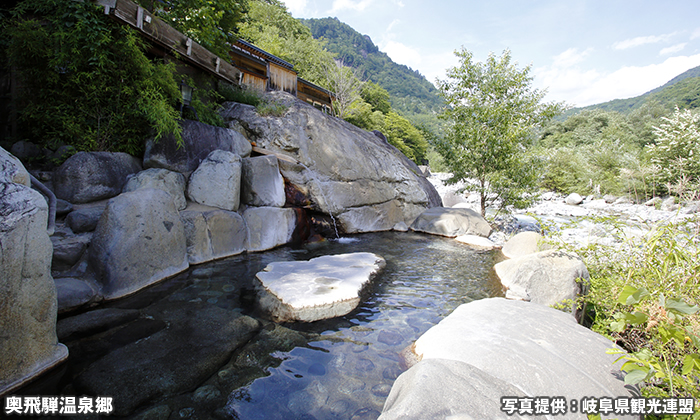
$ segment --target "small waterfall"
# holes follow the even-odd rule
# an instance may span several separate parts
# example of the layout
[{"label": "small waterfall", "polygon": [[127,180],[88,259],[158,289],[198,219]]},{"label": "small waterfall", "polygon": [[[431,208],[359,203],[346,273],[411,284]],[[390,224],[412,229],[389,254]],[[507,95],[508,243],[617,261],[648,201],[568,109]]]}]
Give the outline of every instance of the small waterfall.
[{"label": "small waterfall", "polygon": [[340,237],[337,225],[337,222],[332,212],[332,209],[329,201],[323,190],[320,179],[318,177],[308,166],[301,162],[297,161],[297,163],[305,169],[306,177],[306,181],[308,185],[311,181],[310,176],[316,182],[318,186],[319,192],[325,203],[328,209],[328,213],[331,218],[335,233],[337,239],[341,238]]}]

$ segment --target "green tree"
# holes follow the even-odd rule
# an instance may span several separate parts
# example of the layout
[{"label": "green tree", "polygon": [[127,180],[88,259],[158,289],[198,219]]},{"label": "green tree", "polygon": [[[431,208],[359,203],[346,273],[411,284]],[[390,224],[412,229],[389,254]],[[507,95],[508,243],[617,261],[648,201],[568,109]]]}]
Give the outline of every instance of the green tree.
[{"label": "green tree", "polygon": [[360,95],[363,100],[372,106],[372,111],[379,111],[383,114],[388,114],[391,110],[392,106],[391,105],[389,92],[387,91],[377,84],[370,81],[366,81],[361,88]]},{"label": "green tree", "polygon": [[314,39],[309,28],[291,16],[283,4],[276,0],[250,0],[246,21],[240,25],[240,36],[268,52],[293,64],[300,77],[327,88],[325,75],[327,67],[332,64],[334,55],[326,50],[323,41]]},{"label": "green tree", "polygon": [[666,185],[669,191],[681,195],[688,190],[694,190],[697,196],[697,185],[700,180],[700,116],[692,111],[676,109],[674,113],[670,118],[663,118],[664,122],[654,129],[657,139],[655,143],[647,146],[647,152],[654,167],[659,182]]},{"label": "green tree", "polygon": [[487,197],[501,208],[510,204],[520,207],[527,205],[526,193],[534,191],[537,184],[536,160],[529,152],[534,140],[534,130],[561,112],[563,104],[541,103],[545,93],[531,87],[530,65],[520,70],[511,61],[511,53],[506,49],[500,59],[491,53],[485,63],[475,62],[471,52],[463,48],[455,53],[460,60],[460,66],[447,69],[447,80],[438,80],[438,87],[448,106],[440,116],[449,122],[446,136],[435,145],[453,175],[447,182],[467,181],[467,190],[479,192],[481,201],[481,214],[485,215]]},{"label": "green tree", "polygon": [[179,88],[173,77],[173,66],[151,61],[145,56],[145,47],[134,31],[109,19],[95,3],[57,0],[24,0],[13,11],[13,17],[5,29],[9,64],[14,68],[22,86],[18,109],[25,137],[51,149],[63,143],[73,145],[79,150],[122,151],[137,155],[143,147],[146,138],[155,134],[156,138],[171,133],[180,138],[179,115],[174,107],[179,97]]},{"label": "green tree", "polygon": [[137,0],[143,6],[147,8],[175,28],[192,38],[201,45],[223,58],[228,58],[229,45],[237,41],[238,26],[245,15],[248,5],[247,0]]}]

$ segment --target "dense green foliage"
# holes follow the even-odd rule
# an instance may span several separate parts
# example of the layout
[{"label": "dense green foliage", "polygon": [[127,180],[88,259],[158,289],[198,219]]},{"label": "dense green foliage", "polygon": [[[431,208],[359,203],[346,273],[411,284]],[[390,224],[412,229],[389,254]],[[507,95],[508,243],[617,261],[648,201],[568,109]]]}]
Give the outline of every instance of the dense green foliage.
[{"label": "dense green foliage", "polygon": [[666,113],[670,113],[677,106],[683,109],[690,109],[700,107],[700,65],[683,73],[675,77],[665,84],[642,95],[627,99],[617,99],[610,101],[581,108],[574,108],[562,114],[564,118],[568,117],[582,111],[600,109],[598,110],[613,111],[625,114],[630,113],[648,104],[655,104],[664,108]]},{"label": "dense green foliage", "polygon": [[[573,251],[582,256],[591,276],[590,291],[584,300],[587,316],[593,330],[609,337],[630,354],[623,356],[626,361],[624,367],[626,383],[639,383],[643,395],[649,397],[692,397],[700,400],[700,326],[697,306],[700,302],[700,251],[697,225],[691,222],[655,225],[644,223],[631,229],[629,223],[610,218],[590,220],[622,241],[619,244],[603,245],[592,243],[585,247],[572,247]],[[626,237],[625,232],[648,232],[643,236]]]},{"label": "dense green foliage", "polygon": [[527,204],[527,193],[536,190],[538,173],[538,164],[530,152],[535,138],[534,129],[551,119],[562,109],[558,104],[542,104],[544,93],[531,88],[530,66],[521,70],[511,63],[511,55],[507,49],[499,59],[491,53],[485,63],[475,62],[470,52],[463,48],[455,53],[460,60],[460,66],[446,70],[448,79],[438,81],[439,88],[449,106],[440,116],[450,123],[444,138],[435,145],[453,176],[447,182],[469,181],[467,189],[478,192],[481,200],[481,214],[485,214],[487,196],[491,196],[499,207],[510,205],[521,207]]},{"label": "dense green foliage", "polygon": [[13,11],[13,18],[3,28],[8,40],[7,53],[10,65],[14,67],[23,87],[19,108],[21,121],[26,138],[40,145],[54,148],[61,144],[73,145],[79,150],[123,151],[138,155],[146,138],[155,134],[155,138],[172,133],[180,137],[179,116],[175,108],[179,95],[179,88],[173,77],[173,66],[147,59],[139,37],[130,29],[114,22],[104,15],[102,9],[93,3],[55,0],[24,0]]},{"label": "dense green foliage", "polygon": [[672,114],[666,114],[665,107],[655,102],[645,104],[627,115],[612,111],[596,110],[585,110],[562,121],[554,122],[543,130],[537,144],[537,153],[545,159],[545,165],[541,181],[542,188],[564,193],[628,195],[637,200],[668,193],[691,198],[688,194],[698,188],[699,180],[697,151],[698,127],[697,111],[677,110]]},{"label": "dense green foliage", "polygon": [[326,50],[322,42],[313,38],[311,31],[298,20],[292,17],[281,2],[274,0],[250,0],[245,22],[241,24],[239,29],[241,37],[270,53],[293,64],[300,77],[324,87],[329,87],[326,78],[326,70],[333,61],[334,55]]},{"label": "dense green foliage", "polygon": [[700,198],[700,115],[688,110],[680,111],[677,107],[674,113],[670,118],[663,118],[663,122],[654,130],[657,136],[656,142],[647,146],[646,151],[652,164],[655,180],[666,187],[669,191],[687,200],[696,200]]},{"label": "dense green foliage", "polygon": [[306,19],[300,20],[310,28],[315,38],[325,40],[327,49],[335,54],[346,65],[358,69],[363,77],[383,87],[390,94],[393,108],[405,115],[437,113],[442,104],[436,88],[419,73],[404,65],[396,64],[372,42],[370,38],[357,32],[347,24],[341,22],[336,18],[324,18],[322,19]]},{"label": "dense green foliage", "polygon": [[228,58],[229,45],[237,40],[238,25],[247,11],[247,0],[136,0],[143,6],[150,10],[176,29],[192,38],[201,45],[223,58]]}]

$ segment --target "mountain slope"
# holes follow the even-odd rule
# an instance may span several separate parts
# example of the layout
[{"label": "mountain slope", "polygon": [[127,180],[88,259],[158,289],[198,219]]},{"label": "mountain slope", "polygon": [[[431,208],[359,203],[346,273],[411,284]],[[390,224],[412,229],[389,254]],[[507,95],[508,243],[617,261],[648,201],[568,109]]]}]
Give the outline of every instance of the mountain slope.
[{"label": "mountain slope", "polygon": [[647,102],[657,102],[670,110],[676,106],[689,109],[700,107],[700,65],[687,71],[675,77],[665,84],[642,95],[633,98],[625,99],[617,99],[599,104],[592,105],[585,107],[572,109],[566,112],[564,118],[584,110],[602,109],[608,111],[616,111],[625,114],[637,109]]},{"label": "mountain slope", "polygon": [[363,78],[378,84],[390,93],[393,107],[405,114],[422,114],[438,112],[442,102],[438,95],[437,89],[422,75],[406,66],[395,63],[385,53],[381,52],[368,36],[360,34],[351,27],[335,18],[328,18],[299,20],[311,29],[314,38],[322,38],[326,40],[326,49],[338,55],[338,59],[342,60],[344,64],[360,70]]}]

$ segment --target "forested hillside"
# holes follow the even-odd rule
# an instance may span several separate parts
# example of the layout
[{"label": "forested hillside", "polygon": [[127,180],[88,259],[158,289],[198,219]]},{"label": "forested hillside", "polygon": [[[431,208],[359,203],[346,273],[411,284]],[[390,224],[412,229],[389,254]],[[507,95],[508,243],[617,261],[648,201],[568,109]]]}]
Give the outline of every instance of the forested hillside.
[{"label": "forested hillside", "polygon": [[587,110],[601,109],[608,111],[616,111],[622,113],[629,113],[640,108],[645,104],[650,103],[656,103],[666,108],[670,111],[676,106],[682,109],[691,109],[700,107],[700,65],[683,73],[675,77],[665,84],[642,95],[633,98],[625,99],[617,99],[599,104],[592,105],[580,108],[574,108],[565,113],[564,118],[582,111]]},{"label": "forested hillside", "polygon": [[404,65],[396,64],[385,53],[381,52],[368,36],[360,34],[351,27],[335,18],[300,19],[310,29],[315,39],[322,38],[326,40],[325,48],[336,54],[338,58],[346,65],[360,70],[362,77],[379,85],[388,91],[391,97],[392,106],[405,115],[434,113],[439,110],[441,102],[436,88],[420,73]]}]

